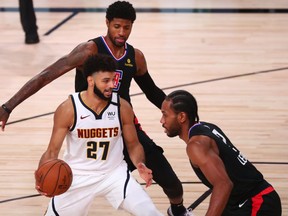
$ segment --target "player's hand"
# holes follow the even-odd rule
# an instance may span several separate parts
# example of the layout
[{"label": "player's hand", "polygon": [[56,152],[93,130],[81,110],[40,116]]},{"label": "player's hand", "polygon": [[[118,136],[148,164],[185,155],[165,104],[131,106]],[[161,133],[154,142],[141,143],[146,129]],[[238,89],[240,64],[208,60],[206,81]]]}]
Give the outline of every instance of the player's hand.
[{"label": "player's hand", "polygon": [[141,178],[146,182],[146,187],[149,187],[152,183],[152,177],[153,179],[152,170],[148,168],[147,168],[145,164],[143,163],[138,163],[137,165],[137,169]]},{"label": "player's hand", "polygon": [[4,131],[6,123],[7,123],[9,116],[9,115],[0,105],[0,121],[2,122],[1,127],[2,131]]},{"label": "player's hand", "polygon": [[36,185],[35,184],[35,188],[39,193],[39,194],[43,195],[47,197],[49,197],[46,192],[45,194],[41,189],[40,186]]},{"label": "player's hand", "polygon": [[49,197],[48,194],[42,191],[40,186],[38,185],[37,184],[37,174],[36,176],[37,169],[34,173],[35,181],[35,189],[40,193],[38,194],[45,195],[43,196]]}]

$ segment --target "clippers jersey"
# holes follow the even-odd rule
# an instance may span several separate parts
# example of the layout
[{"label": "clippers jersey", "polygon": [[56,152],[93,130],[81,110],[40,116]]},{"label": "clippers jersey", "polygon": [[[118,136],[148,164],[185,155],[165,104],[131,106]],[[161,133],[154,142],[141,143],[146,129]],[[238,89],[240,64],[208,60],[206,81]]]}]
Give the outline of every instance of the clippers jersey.
[{"label": "clippers jersey", "polygon": [[119,97],[117,93],[113,92],[111,101],[107,105],[101,112],[99,115],[85,105],[81,98],[81,93],[75,93],[71,95],[74,108],[74,123],[66,137],[67,139],[67,147],[64,154],[64,159],[70,166],[74,174],[97,174],[101,175],[109,172],[122,163],[123,159],[123,145],[121,125],[119,105]]},{"label": "clippers jersey", "polygon": [[[134,47],[127,43],[125,43],[125,51],[122,57],[118,58],[115,57],[106,42],[103,36],[102,36],[92,39],[92,41],[97,45],[98,51],[98,53],[105,54],[110,56],[114,58],[117,63],[118,67],[116,71],[116,80],[114,90],[117,91],[121,98],[125,99],[127,101],[131,104],[130,93],[130,91],[129,91],[132,79],[136,73],[137,69],[136,70],[135,54]],[[84,77],[82,72],[78,70],[76,70],[75,89],[80,92],[87,89],[87,82],[85,78]]]},{"label": "clippers jersey", "polygon": [[[219,156],[222,160],[225,166],[227,173],[234,185],[229,198],[228,204],[234,204],[255,194],[267,187],[268,183],[263,179],[263,175],[255,168],[253,164],[246,159],[237,148],[233,145],[229,139],[223,132],[220,128],[213,124],[205,122],[199,122],[191,127],[189,131],[189,138],[193,137],[191,136],[202,135],[207,136],[213,139],[216,143],[219,150]],[[212,186],[206,178],[200,169],[195,167],[191,164],[196,174],[203,183],[210,188],[212,188]]]},{"label": "clippers jersey", "polygon": [[98,48],[98,53],[110,55],[111,56],[117,61],[118,67],[116,71],[116,82],[114,90],[118,92],[120,96],[131,104],[130,93],[129,91],[132,78],[133,78],[136,72],[135,53],[133,46],[127,43],[125,43],[125,52],[122,57],[121,57],[117,59],[113,54],[106,42],[103,36],[91,40],[95,42]]}]

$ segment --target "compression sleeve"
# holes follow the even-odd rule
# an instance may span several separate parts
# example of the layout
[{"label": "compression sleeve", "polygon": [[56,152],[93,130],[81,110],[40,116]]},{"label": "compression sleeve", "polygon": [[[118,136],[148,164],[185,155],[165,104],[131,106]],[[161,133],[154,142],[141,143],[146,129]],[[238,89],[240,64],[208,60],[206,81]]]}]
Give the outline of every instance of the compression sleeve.
[{"label": "compression sleeve", "polygon": [[145,94],[148,100],[161,110],[162,101],[163,102],[166,96],[166,94],[158,87],[156,85],[147,71],[144,75],[140,76],[134,76],[134,79],[138,85]]}]

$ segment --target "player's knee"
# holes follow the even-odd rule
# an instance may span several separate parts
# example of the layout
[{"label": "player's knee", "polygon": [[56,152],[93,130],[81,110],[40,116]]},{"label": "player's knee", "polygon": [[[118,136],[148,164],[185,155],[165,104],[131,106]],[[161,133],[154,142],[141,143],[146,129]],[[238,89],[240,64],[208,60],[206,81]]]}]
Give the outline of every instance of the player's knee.
[{"label": "player's knee", "polygon": [[178,182],[177,180],[173,181],[170,181],[169,184],[168,184],[164,187],[163,188],[164,193],[168,196],[166,197],[168,197],[172,199],[176,198],[183,197],[183,189],[182,184],[178,178]]},{"label": "player's knee", "polygon": [[171,172],[169,177],[165,178],[164,182],[163,179],[164,178],[157,178],[157,180],[154,179],[162,188],[165,194],[170,198],[177,198],[182,197],[184,192],[183,191],[183,187],[181,182],[177,176],[176,175],[176,174]]}]

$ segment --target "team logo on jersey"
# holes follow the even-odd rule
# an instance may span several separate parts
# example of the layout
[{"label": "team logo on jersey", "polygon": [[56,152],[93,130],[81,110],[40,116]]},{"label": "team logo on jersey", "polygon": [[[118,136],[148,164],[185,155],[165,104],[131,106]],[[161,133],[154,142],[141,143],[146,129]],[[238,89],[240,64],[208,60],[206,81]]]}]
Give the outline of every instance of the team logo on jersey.
[{"label": "team logo on jersey", "polygon": [[112,90],[117,91],[120,89],[121,82],[123,75],[123,71],[121,70],[116,70],[116,72],[114,82],[114,89]]},{"label": "team logo on jersey", "polygon": [[131,60],[128,58],[125,64],[125,66],[129,67],[133,67],[133,64],[131,64]]},{"label": "team logo on jersey", "polygon": [[119,133],[119,128],[117,127],[111,128],[86,128],[88,129],[82,128],[78,128],[77,130],[77,134],[78,138],[86,138],[84,139],[91,138],[102,138],[117,137]]}]

